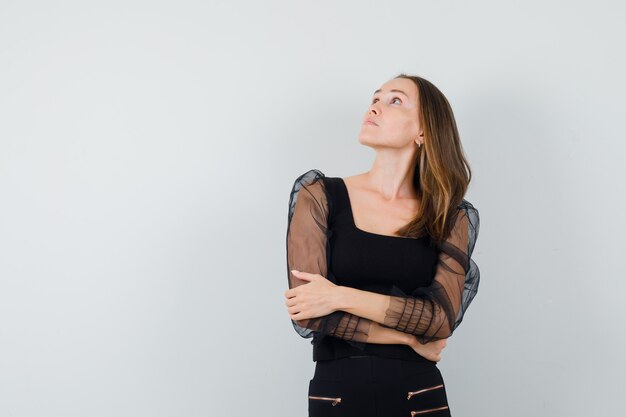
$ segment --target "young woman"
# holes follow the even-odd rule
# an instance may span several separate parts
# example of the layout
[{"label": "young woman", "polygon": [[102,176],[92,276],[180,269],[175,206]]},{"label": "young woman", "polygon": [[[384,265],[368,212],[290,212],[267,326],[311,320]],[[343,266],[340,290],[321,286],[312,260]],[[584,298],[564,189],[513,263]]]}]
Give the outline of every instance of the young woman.
[{"label": "young woman", "polygon": [[464,198],[471,178],[471,170],[464,156],[452,109],[440,90],[424,78],[400,74],[377,89],[362,124],[358,142],[374,149],[377,155],[369,171],[346,178],[327,176],[317,168],[309,170],[296,178],[290,195],[286,244],[289,288],[285,293],[287,309],[295,330],[304,338],[312,338],[315,373],[309,382],[308,403],[309,417],[332,416],[384,417],[424,415],[430,417],[451,415],[443,379],[437,365],[447,339],[461,322],[465,312],[478,290],[479,269],[471,257],[479,230],[478,210]]}]

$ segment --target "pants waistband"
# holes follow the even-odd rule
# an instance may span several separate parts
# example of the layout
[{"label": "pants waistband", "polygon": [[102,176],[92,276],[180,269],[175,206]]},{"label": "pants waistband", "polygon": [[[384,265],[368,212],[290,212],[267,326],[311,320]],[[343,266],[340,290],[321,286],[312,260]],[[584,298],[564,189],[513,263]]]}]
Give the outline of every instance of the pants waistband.
[{"label": "pants waistband", "polygon": [[435,363],[410,361],[406,360],[374,356],[352,356],[338,359],[317,361],[315,367],[314,378],[327,380],[344,381],[357,381],[370,382],[390,380],[412,376],[430,372],[440,373]]}]

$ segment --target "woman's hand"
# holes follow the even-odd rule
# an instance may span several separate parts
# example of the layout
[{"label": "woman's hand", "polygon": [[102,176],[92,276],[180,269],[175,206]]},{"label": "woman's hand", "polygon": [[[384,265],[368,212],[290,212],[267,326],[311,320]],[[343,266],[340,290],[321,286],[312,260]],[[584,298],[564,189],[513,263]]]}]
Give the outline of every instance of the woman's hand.
[{"label": "woman's hand", "polygon": [[447,343],[447,339],[442,339],[433,341],[423,344],[415,337],[411,335],[410,340],[408,344],[413,350],[422,356],[431,361],[437,362],[441,360],[441,354],[442,350],[446,347]]},{"label": "woman's hand", "polygon": [[289,315],[294,320],[302,320],[325,316],[337,310],[337,298],[338,294],[337,290],[338,286],[321,275],[292,270],[295,277],[309,282],[290,289],[285,292],[286,301],[285,304],[288,308]]}]

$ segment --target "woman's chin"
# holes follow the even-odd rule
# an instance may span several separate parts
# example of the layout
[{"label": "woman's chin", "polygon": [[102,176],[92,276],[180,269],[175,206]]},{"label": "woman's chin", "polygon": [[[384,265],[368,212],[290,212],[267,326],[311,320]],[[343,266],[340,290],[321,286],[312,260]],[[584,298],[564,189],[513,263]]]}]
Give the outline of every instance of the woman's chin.
[{"label": "woman's chin", "polygon": [[358,137],[358,141],[363,145],[373,145],[378,144],[379,140],[375,137],[373,137],[369,134],[365,133],[361,133]]}]

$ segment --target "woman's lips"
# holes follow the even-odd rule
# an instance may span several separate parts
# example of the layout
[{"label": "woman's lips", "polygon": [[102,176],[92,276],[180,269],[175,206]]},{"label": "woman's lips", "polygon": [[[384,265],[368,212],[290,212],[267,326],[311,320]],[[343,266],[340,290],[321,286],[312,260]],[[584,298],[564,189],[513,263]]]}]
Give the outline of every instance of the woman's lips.
[{"label": "woman's lips", "polygon": [[371,121],[368,120],[363,123],[366,125],[371,125],[378,126],[377,124]]}]

